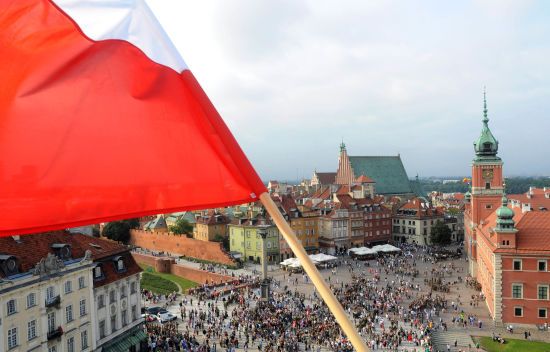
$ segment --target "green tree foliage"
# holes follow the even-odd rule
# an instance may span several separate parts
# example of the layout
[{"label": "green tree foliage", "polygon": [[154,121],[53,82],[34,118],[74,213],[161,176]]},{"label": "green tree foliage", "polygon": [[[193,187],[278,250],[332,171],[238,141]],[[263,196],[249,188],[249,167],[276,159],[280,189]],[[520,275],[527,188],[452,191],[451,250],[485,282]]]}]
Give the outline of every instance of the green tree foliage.
[{"label": "green tree foliage", "polygon": [[[536,188],[550,187],[550,177],[512,177],[510,178],[506,178],[506,192],[509,194],[521,194],[527,192],[530,187],[538,187]],[[444,193],[450,193],[459,192],[464,193],[469,190],[469,185],[462,182],[443,184],[440,180],[428,179],[421,179],[420,182],[423,189],[427,192],[436,191]],[[462,180],[464,177],[452,177],[453,179]]]},{"label": "green tree foliage", "polygon": [[120,242],[127,243],[129,239],[130,235],[130,224],[126,221],[113,221],[115,222],[110,222],[105,225],[103,229],[102,235],[112,240]]},{"label": "green tree foliage", "polygon": [[452,232],[450,228],[441,221],[437,221],[435,225],[431,228],[430,240],[432,244],[441,245],[445,245],[451,243],[451,238]]},{"label": "green tree foliage", "polygon": [[175,234],[179,234],[180,235],[184,234],[188,237],[192,237],[193,229],[193,225],[189,223],[186,219],[182,218],[180,218],[176,221],[175,225],[169,227],[169,230]]},{"label": "green tree foliage", "polygon": [[223,248],[227,251],[229,251],[229,238],[225,236],[222,236],[218,234],[218,236],[217,234],[213,240],[213,241],[222,243]]}]

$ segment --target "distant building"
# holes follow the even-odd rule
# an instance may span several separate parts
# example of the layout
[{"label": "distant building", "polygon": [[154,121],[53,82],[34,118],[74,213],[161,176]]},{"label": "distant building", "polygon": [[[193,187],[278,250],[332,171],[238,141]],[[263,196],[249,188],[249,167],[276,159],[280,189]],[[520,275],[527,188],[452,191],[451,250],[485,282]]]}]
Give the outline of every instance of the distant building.
[{"label": "distant building", "polygon": [[193,235],[194,238],[199,240],[206,241],[213,241],[219,238],[224,238],[228,237],[228,229],[227,225],[231,222],[228,217],[214,210],[209,210],[206,215],[198,217],[196,224],[196,230]]},{"label": "distant building", "polygon": [[280,257],[279,248],[279,232],[275,225],[263,216],[259,215],[254,218],[236,218],[228,225],[230,240],[230,250],[234,257],[238,253],[240,258],[244,261],[253,261],[260,262],[262,257],[262,241],[261,232],[266,231],[267,235],[266,242],[268,263],[277,263]]},{"label": "distant building", "polygon": [[[301,211],[292,197],[288,195],[283,195],[281,198],[276,200],[282,212],[304,248],[309,253],[317,253],[319,250],[319,211]],[[294,255],[281,233],[279,236],[279,249],[282,260],[292,257],[294,257]]]},{"label": "distant building", "polygon": [[[433,207],[427,202],[419,198],[413,198],[399,208],[393,218],[393,236],[395,241],[411,243],[422,245],[428,245],[432,244],[430,239],[432,228],[438,221],[445,222],[445,216],[443,211],[437,208]],[[448,223],[450,228],[453,229],[452,224]],[[456,227],[454,227],[455,232],[456,234]]]},{"label": "distant building", "polygon": [[337,173],[335,179],[335,183],[341,185],[352,185],[358,177],[362,175],[366,176],[375,181],[376,185],[376,194],[388,196],[395,195],[399,195],[413,197],[414,193],[400,157],[401,156],[348,156],[345,144],[341,143],[340,148],[339,163]]},{"label": "distant building", "polygon": [[498,149],[498,142],[491,132],[488,125],[486,102],[481,135],[474,143],[475,157],[472,163],[472,189],[465,196],[465,248],[469,261],[469,271],[480,283],[491,316],[496,324],[512,323],[516,326],[548,323],[550,304],[550,273],[548,266],[550,259],[550,242],[547,237],[550,232],[550,190],[537,190],[532,188],[527,194],[506,196],[504,191],[503,162],[497,155]]},{"label": "distant building", "polygon": [[328,186],[335,183],[336,173],[337,172],[319,172],[315,171],[311,179],[310,184],[313,188],[314,187]]}]

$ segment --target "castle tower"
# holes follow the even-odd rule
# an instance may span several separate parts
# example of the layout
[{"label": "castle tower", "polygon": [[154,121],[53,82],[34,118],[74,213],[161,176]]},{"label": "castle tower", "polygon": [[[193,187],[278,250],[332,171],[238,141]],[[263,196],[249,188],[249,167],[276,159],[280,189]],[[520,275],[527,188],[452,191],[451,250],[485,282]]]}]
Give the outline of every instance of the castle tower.
[{"label": "castle tower", "polygon": [[484,113],[482,129],[479,137],[474,143],[474,149],[476,156],[473,160],[472,165],[471,214],[472,212],[471,220],[474,226],[478,225],[500,205],[504,192],[502,171],[503,161],[497,156],[498,148],[498,142],[491,132],[488,125],[486,94],[484,93]]}]

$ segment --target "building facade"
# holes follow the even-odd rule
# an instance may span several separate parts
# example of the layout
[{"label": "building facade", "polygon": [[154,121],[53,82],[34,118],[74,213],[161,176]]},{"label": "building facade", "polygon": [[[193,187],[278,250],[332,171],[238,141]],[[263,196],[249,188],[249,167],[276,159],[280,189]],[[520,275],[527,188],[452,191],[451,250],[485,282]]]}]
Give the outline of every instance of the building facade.
[{"label": "building facade", "polygon": [[[54,352],[89,351],[110,351],[116,346],[124,346],[131,351],[138,351],[147,337],[141,328],[143,323],[140,312],[139,267],[129,255],[126,247],[113,242],[85,235],[60,231],[50,233],[0,238],[0,351],[35,351]],[[116,313],[124,311],[124,307],[135,307],[133,315],[129,313],[126,320],[121,314],[116,335],[127,332],[130,325],[136,330],[113,343],[115,335],[109,334],[101,341],[97,337],[99,333],[98,322],[102,312],[97,303],[97,286],[125,287],[126,279],[135,292],[132,296],[117,296]]]},{"label": "building facade", "polygon": [[198,217],[196,224],[196,229],[193,235],[194,238],[199,240],[206,241],[213,241],[219,239],[228,237],[228,226],[227,226],[230,222],[229,218],[225,216],[225,215],[211,209],[206,215]]},{"label": "building facade", "polygon": [[522,195],[517,196],[511,195],[513,201],[509,202],[504,190],[503,173],[503,161],[497,156],[498,144],[488,126],[487,110],[485,101],[483,124],[480,136],[474,143],[475,157],[472,163],[472,192],[466,193],[464,217],[465,227],[465,250],[468,256],[470,274],[475,277],[480,284],[490,313],[496,324],[512,323],[519,325],[543,324],[548,322],[550,273],[547,268],[550,258],[550,244],[547,237],[550,232],[550,213],[546,210],[550,203],[550,192],[548,192],[548,203],[543,202],[546,197],[541,197],[537,207],[533,207],[531,202]]},{"label": "building facade", "polygon": [[260,262],[263,255],[262,248],[262,241],[261,232],[265,231],[267,235],[266,240],[267,253],[266,254],[269,263],[278,263],[280,258],[279,245],[279,231],[269,220],[262,216],[258,216],[252,219],[244,218],[235,219],[232,223],[228,225],[230,240],[230,250],[232,254],[238,253],[243,261],[251,261]]}]

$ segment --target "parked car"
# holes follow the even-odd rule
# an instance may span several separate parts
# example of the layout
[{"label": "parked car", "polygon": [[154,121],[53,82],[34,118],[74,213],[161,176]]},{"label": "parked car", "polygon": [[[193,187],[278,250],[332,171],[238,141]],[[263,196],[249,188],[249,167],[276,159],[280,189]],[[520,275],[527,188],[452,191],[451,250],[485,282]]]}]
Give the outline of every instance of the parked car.
[{"label": "parked car", "polygon": [[160,313],[165,313],[169,312],[164,308],[160,307],[150,307],[146,308],[146,314],[156,315]]},{"label": "parked car", "polygon": [[167,312],[169,313],[158,313],[157,316],[158,320],[162,323],[163,323],[175,320],[177,319],[177,317],[171,313]]}]

